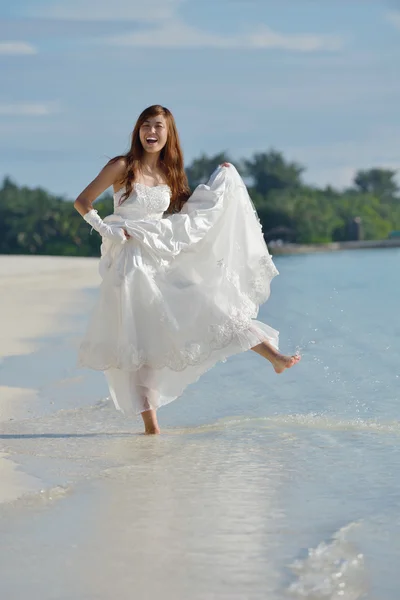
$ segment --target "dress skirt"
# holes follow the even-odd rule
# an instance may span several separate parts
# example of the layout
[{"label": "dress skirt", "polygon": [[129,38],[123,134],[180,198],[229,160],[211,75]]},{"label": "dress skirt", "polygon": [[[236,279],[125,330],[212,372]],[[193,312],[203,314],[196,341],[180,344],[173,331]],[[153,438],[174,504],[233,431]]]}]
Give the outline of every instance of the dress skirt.
[{"label": "dress skirt", "polygon": [[[198,186],[179,213],[165,216],[165,189],[154,190],[151,202],[138,189],[130,201],[116,207],[113,215],[106,218],[107,223],[121,224],[128,232],[131,238],[123,244],[103,240],[100,267],[102,279],[98,299],[79,351],[79,365],[104,371],[115,407],[127,415],[137,415],[145,410],[157,409],[179,397],[187,387],[218,362],[245,351],[266,340],[278,349],[278,331],[256,319],[260,305],[269,298],[271,281],[278,273],[266,246],[258,217],[245,185],[234,165],[216,169],[207,184]],[[160,211],[156,212],[158,199]]]}]

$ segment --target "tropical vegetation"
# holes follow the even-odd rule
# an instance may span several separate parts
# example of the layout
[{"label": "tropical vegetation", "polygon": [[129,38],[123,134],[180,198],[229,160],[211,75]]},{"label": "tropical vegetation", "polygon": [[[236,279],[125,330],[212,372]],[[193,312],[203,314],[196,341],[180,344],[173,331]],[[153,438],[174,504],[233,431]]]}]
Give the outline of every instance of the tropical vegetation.
[{"label": "tropical vegetation", "polygon": [[[387,238],[391,231],[400,230],[400,193],[395,170],[379,168],[358,171],[351,186],[343,190],[330,186],[320,188],[305,184],[303,177],[305,169],[302,165],[286,160],[281,152],[270,150],[239,161],[232,161],[226,152],[211,156],[203,155],[195,159],[186,169],[191,189],[200,183],[206,182],[211,172],[224,161],[234,162],[244,178],[261,221],[267,243],[278,239],[289,242],[313,244],[354,239],[374,240]],[[6,176],[0,189],[0,254],[34,254],[84,256],[96,256],[99,252],[100,238],[96,232],[90,233],[90,229],[73,207],[73,202],[63,197],[52,194],[42,188],[32,188],[21,186]],[[100,215],[104,216],[112,212],[112,196],[106,193],[95,203]]]}]

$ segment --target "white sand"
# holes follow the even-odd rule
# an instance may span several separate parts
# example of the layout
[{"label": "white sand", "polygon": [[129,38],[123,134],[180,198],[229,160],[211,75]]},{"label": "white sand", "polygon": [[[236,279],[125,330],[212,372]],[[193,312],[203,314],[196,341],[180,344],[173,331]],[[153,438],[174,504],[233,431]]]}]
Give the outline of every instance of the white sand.
[{"label": "white sand", "polygon": [[[301,565],[296,583],[297,597],[305,598],[303,582],[314,582],[313,598],[330,583],[345,587],[345,596],[337,587],[325,597],[361,600],[365,575],[353,571],[359,553],[365,553],[369,563],[368,580],[375,584],[378,570],[385,580],[376,589],[378,598],[398,599],[399,528],[396,501],[398,497],[398,384],[392,364],[373,378],[392,386],[374,410],[375,397],[369,398],[372,419],[379,422],[391,396],[394,410],[389,415],[391,435],[367,433],[363,440],[358,403],[353,420],[338,429],[358,392],[345,380],[334,381],[334,402],[327,417],[316,422],[315,413],[330,400],[328,377],[321,365],[335,365],[335,373],[347,373],[349,356],[327,336],[328,344],[313,345],[301,371],[276,378],[260,356],[247,352],[215,368],[159,415],[163,436],[142,436],[142,423],[125,420],[102,395],[105,385],[103,374],[76,369],[76,348],[94,295],[83,290],[98,284],[97,260],[50,258],[0,257],[1,306],[0,423],[0,599],[59,600],[144,600],[158,598],[165,600],[281,600],[287,598],[288,568],[298,557],[305,558],[304,548],[316,548]],[[308,321],[298,317],[315,307],[321,328],[330,321],[332,307],[328,297],[315,296],[315,286],[303,286],[309,267],[295,261],[288,286],[274,302],[277,322],[284,322],[296,339],[308,338]],[[360,538],[326,544],[339,526],[376,517]],[[392,332],[397,308],[395,291],[389,288],[385,298],[386,331]],[[367,326],[349,320],[348,329],[358,346],[352,346],[355,357]],[[392,334],[378,339],[377,349],[392,345]],[[359,361],[368,368],[382,358],[376,354],[373,361]],[[363,371],[373,390],[371,371]],[[344,329],[346,312],[340,322],[340,337]],[[336,272],[343,276],[343,263],[339,261]],[[378,521],[387,529],[376,533]]]},{"label": "white sand", "polygon": [[[66,316],[75,314],[81,309],[86,311],[86,304],[82,295],[82,289],[97,286],[100,279],[97,272],[98,259],[28,256],[12,256],[0,255],[0,331],[0,422],[23,419],[34,416],[34,408],[40,401],[40,389],[26,387],[26,373],[21,372],[20,376],[23,387],[4,385],[7,358],[31,354],[39,347],[41,338],[50,335],[64,334],[68,329],[68,320]],[[29,491],[38,487],[40,480],[30,476],[17,469],[16,465],[3,454],[0,458],[0,502],[10,501]]]},{"label": "white sand", "polygon": [[38,343],[37,339],[49,333],[63,332],[67,322],[59,318],[60,314],[67,314],[78,309],[79,294],[83,288],[96,286],[100,280],[97,270],[98,260],[89,258],[49,257],[33,256],[12,256],[0,255],[0,314],[1,324],[0,357],[29,353],[35,350]]},{"label": "white sand", "polygon": [[[39,346],[42,338],[49,335],[64,334],[69,328],[67,316],[76,314],[80,309],[87,310],[82,293],[82,289],[97,286],[100,279],[97,271],[98,259],[58,257],[24,256],[12,256],[0,255],[0,317],[1,321],[0,352],[0,361],[4,361],[7,357],[26,355],[35,351]],[[22,403],[17,401],[34,399],[38,390],[0,385],[0,420],[22,417]],[[25,374],[21,374],[22,381]]]},{"label": "white sand", "polygon": [[9,502],[17,499],[28,492],[33,493],[41,489],[41,480],[22,471],[14,461],[12,461],[6,453],[0,452],[0,479],[2,483],[1,487],[0,502]]}]

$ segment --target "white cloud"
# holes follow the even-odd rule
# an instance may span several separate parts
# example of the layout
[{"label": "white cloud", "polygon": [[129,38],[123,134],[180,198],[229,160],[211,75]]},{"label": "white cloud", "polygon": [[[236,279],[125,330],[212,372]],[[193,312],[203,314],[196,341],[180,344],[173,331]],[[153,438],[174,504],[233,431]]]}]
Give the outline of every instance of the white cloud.
[{"label": "white cloud", "polygon": [[[276,32],[265,26],[259,29],[257,33],[251,34],[247,36],[242,36],[245,46],[246,40],[249,47],[268,48],[274,48],[306,52],[311,52],[321,50],[338,50],[344,45],[344,41],[340,36],[309,34],[301,34],[287,35]],[[239,46],[242,37],[238,36]]]},{"label": "white cloud", "polygon": [[0,55],[31,55],[37,53],[37,49],[32,45],[26,42],[16,41],[8,41],[6,42],[0,42]]},{"label": "white cloud", "polygon": [[302,52],[312,52],[322,50],[338,50],[343,44],[343,40],[337,36],[328,36],[312,34],[301,34],[287,35],[276,32],[265,26],[260,26],[253,32],[234,35],[220,35],[199,30],[176,18],[166,20],[153,28],[107,38],[107,43],[117,46],[156,47],[172,48],[185,47],[208,47],[226,49],[238,48],[249,49],[281,49]]},{"label": "white cloud", "polygon": [[4,103],[0,105],[0,116],[33,116],[37,117],[44,116],[54,113],[54,108],[48,104],[38,103],[20,103],[8,104]]},{"label": "white cloud", "polygon": [[397,156],[398,145],[397,138],[394,131],[392,136],[381,135],[377,132],[370,132],[367,138],[359,140],[335,142],[325,145],[319,145],[295,147],[290,148],[290,154],[297,156],[299,161],[307,163],[309,162],[330,164],[335,167],[346,167],[357,164],[359,168],[377,167],[392,168],[399,163]]},{"label": "white cloud", "polygon": [[[312,167],[308,168],[304,176],[304,180],[305,182],[315,186],[322,187],[329,185],[337,189],[344,189],[352,186],[356,173],[360,170],[378,167],[379,168],[393,170],[399,173],[400,163],[386,162],[376,164],[370,162],[364,165],[337,167]],[[396,178],[400,185],[400,179],[398,175]]]},{"label": "white cloud", "polygon": [[176,9],[186,0],[92,0],[44,1],[42,0],[39,4],[37,3],[27,11],[24,12],[26,16],[66,20],[102,21],[113,20],[156,21],[170,18],[175,14]]},{"label": "white cloud", "polygon": [[314,168],[312,167],[306,171],[303,178],[305,182],[314,186],[323,187],[330,185],[337,189],[343,189],[351,186],[358,168],[347,166],[342,167],[330,167]]},{"label": "white cloud", "polygon": [[386,15],[387,20],[394,25],[396,29],[400,30],[400,11],[392,11]]},{"label": "white cloud", "polygon": [[171,48],[192,47],[262,49],[282,49],[300,52],[313,52],[321,50],[335,51],[344,45],[342,37],[331,35],[305,34],[282,34],[262,25],[247,33],[232,35],[220,35],[197,29],[179,20],[178,9],[188,0],[115,0],[70,0],[62,2],[58,0],[41,0],[40,4],[35,3],[25,14],[26,16],[66,20],[93,21],[113,21],[120,20],[146,23],[153,26],[143,31],[122,34],[105,38],[106,43],[116,46],[156,47]]},{"label": "white cloud", "polygon": [[324,145],[301,146],[286,148],[285,153],[295,160],[307,166],[305,179],[319,185],[331,184],[335,187],[348,187],[352,182],[355,174],[359,169],[380,168],[391,169],[400,172],[400,162],[398,158],[398,137],[400,133],[400,128],[384,127],[371,128],[364,140],[343,141]]}]

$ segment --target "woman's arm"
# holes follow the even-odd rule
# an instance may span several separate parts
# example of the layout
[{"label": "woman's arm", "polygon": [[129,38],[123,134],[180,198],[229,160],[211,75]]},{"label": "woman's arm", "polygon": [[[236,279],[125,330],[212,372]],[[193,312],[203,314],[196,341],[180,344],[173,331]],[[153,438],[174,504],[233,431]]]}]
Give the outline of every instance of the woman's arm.
[{"label": "woman's arm", "polygon": [[121,243],[125,241],[129,236],[123,227],[114,225],[109,225],[102,220],[92,205],[99,195],[116,182],[121,182],[125,173],[126,165],[125,159],[123,158],[115,162],[107,164],[97,176],[78,196],[74,203],[75,208],[87,223],[91,225],[101,236],[109,239],[114,242]]},{"label": "woman's arm", "polygon": [[74,202],[74,206],[81,216],[85,216],[89,211],[93,209],[93,202],[106,190],[115,183],[121,181],[125,173],[126,166],[126,162],[124,158],[123,158],[113,163],[109,163],[105,166],[91,183],[82,191]]}]

